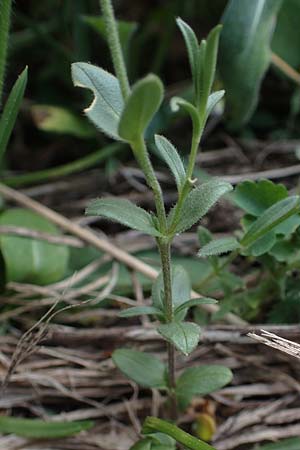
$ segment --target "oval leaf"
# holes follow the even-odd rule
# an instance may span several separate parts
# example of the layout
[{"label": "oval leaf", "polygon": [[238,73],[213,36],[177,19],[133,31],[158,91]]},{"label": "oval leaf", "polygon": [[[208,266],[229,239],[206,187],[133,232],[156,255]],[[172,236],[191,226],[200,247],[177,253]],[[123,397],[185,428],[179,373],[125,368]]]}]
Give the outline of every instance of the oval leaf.
[{"label": "oval leaf", "polygon": [[101,216],[116,221],[130,228],[155,236],[162,236],[160,232],[155,227],[151,215],[141,208],[126,199],[112,198],[105,198],[101,199],[97,199],[92,201],[86,210],[86,215]]},{"label": "oval leaf", "polygon": [[119,134],[125,141],[134,142],[142,137],[148,125],[159,108],[163,98],[163,86],[161,81],[156,75],[150,74],[135,84],[123,110],[119,125]]},{"label": "oval leaf", "polygon": [[[0,234],[0,245],[5,264],[6,278],[7,282],[11,281],[41,284],[41,285],[53,283],[61,279],[64,275],[67,268],[69,256],[69,248],[63,245],[53,244],[42,240],[6,234]],[[23,227],[32,230],[36,230],[56,235],[60,234],[53,224],[37,214],[25,209],[17,208],[5,211],[0,217],[0,225]]]},{"label": "oval leaf", "polygon": [[138,351],[126,349],[119,349],[113,352],[112,358],[117,367],[129,378],[141,386],[153,388],[166,388],[166,367],[161,361],[151,355]]},{"label": "oval leaf", "polygon": [[200,335],[200,328],[197,324],[189,322],[172,322],[166,324],[160,325],[157,329],[160,334],[169,342],[171,343],[180,351],[185,355],[190,354],[197,346],[199,341]]},{"label": "oval leaf", "polygon": [[14,434],[23,437],[37,439],[58,439],[74,435],[84,430],[88,430],[93,426],[93,422],[89,421],[73,422],[47,422],[35,419],[21,419],[19,418],[0,416],[0,433],[9,434]]},{"label": "oval leaf", "polygon": [[118,81],[116,77],[104,70],[96,66],[82,62],[72,63],[72,76],[74,85],[79,87],[86,88],[92,91],[94,95],[94,99],[90,106],[84,110],[85,113],[95,126],[109,136],[117,140],[121,140],[118,134],[118,127],[120,118],[124,105],[123,99]]},{"label": "oval leaf", "polygon": [[[217,179],[212,179],[195,188],[190,192],[185,201],[182,209],[180,218],[175,228],[175,233],[180,233],[190,228],[203,217],[214,204],[225,194],[232,190],[232,186],[227,182]],[[173,209],[168,219],[172,220]]]},{"label": "oval leaf", "polygon": [[176,149],[170,141],[163,136],[155,135],[155,143],[160,155],[168,166],[174,176],[178,190],[179,192],[185,182],[186,173],[181,159]]},{"label": "oval leaf", "polygon": [[176,389],[176,394],[180,408],[185,409],[190,402],[193,396],[198,395],[203,396],[220,389],[230,382],[232,379],[232,371],[226,367],[218,365],[203,365],[203,366],[186,369],[178,379]]},{"label": "oval leaf", "polygon": [[224,253],[230,252],[239,248],[240,247],[239,243],[236,239],[232,237],[227,237],[229,238],[223,238],[215,240],[212,241],[202,247],[198,253],[198,256],[202,257],[206,257],[223,254]]}]

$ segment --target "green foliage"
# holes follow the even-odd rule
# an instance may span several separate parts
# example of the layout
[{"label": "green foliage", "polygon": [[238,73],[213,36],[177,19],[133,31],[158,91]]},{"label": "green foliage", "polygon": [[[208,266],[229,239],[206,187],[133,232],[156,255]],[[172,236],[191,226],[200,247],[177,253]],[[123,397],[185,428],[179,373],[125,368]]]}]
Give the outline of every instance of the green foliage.
[{"label": "green foliage", "polygon": [[187,368],[178,379],[176,389],[176,395],[181,409],[185,409],[195,395],[203,396],[220,389],[230,382],[232,379],[232,372],[227,367],[216,365],[205,365],[198,367]]},{"label": "green foliage", "polygon": [[205,297],[200,297],[202,298],[194,298],[183,303],[174,310],[175,317],[178,317],[179,313],[180,313],[185,310],[187,310],[192,307],[207,304],[215,304],[218,302],[214,299]]},{"label": "green foliage", "polygon": [[[13,281],[41,284],[41,285],[54,283],[62,278],[65,274],[67,267],[69,255],[69,248],[60,244],[54,244],[33,238],[21,237],[14,235],[0,234],[0,246],[1,252],[5,265],[6,282]],[[37,230],[55,235],[59,234],[57,228],[50,222],[34,212],[19,208],[6,210],[0,217],[0,226],[9,226],[24,227],[30,230]]]},{"label": "green foliage", "polygon": [[150,74],[138,82],[133,86],[132,91],[126,103],[120,119],[119,128],[119,134],[121,138],[129,142],[135,142],[139,140],[143,137],[147,127],[161,104],[163,96],[163,86],[160,80],[156,75]]},{"label": "green foliage", "polygon": [[178,152],[171,142],[167,140],[164,136],[155,135],[155,143],[160,155],[167,165],[171,171],[174,176],[178,190],[179,192],[183,188],[186,178],[186,174],[184,166],[180,156]]},{"label": "green foliage", "polygon": [[90,106],[84,111],[93,124],[107,135],[117,140],[121,140],[121,139],[118,133],[119,122],[123,109],[124,103],[119,83],[116,77],[104,70],[100,68],[90,64],[82,62],[72,63],[72,76],[74,85],[80,87],[88,89],[92,91],[94,95],[94,99]]},{"label": "green foliage", "polygon": [[154,434],[149,434],[146,438],[142,439],[135,444],[129,449],[131,450],[175,450],[176,448],[176,441],[172,438],[165,434],[161,433],[152,433]]},{"label": "green foliage", "polygon": [[300,445],[300,438],[296,437],[297,438],[293,438],[285,439],[275,443],[271,443],[267,444],[257,447],[255,447],[255,450],[298,450]]},{"label": "green foliage", "polygon": [[215,240],[212,241],[203,246],[198,253],[198,256],[203,257],[207,257],[221,254],[230,252],[234,250],[237,250],[240,246],[238,242],[235,238],[231,237],[227,237],[229,238],[223,238]]},{"label": "green foliage", "polygon": [[35,419],[23,419],[4,416],[0,416],[0,432],[4,434],[15,434],[15,435],[31,439],[58,439],[74,435],[80,433],[81,431],[88,430],[93,426],[93,422],[89,421],[73,422],[47,422]]},{"label": "green foliage", "polygon": [[155,227],[153,217],[144,210],[126,199],[112,198],[105,198],[101,199],[97,199],[92,201],[85,211],[87,215],[101,216],[118,222],[129,227],[153,236],[161,236],[161,234]]},{"label": "green foliage", "polygon": [[27,66],[20,75],[13,87],[5,104],[0,120],[0,160],[2,159],[7,147],[8,142],[15,124],[16,120],[24,94],[27,83],[27,74],[28,70]]},{"label": "green foliage", "polygon": [[222,19],[223,27],[220,43],[220,57],[219,64],[220,74],[226,90],[226,108],[231,125],[236,128],[241,126],[249,119],[257,104],[260,84],[271,60],[270,45],[276,17],[281,6],[283,0],[254,0],[243,3],[239,0],[230,0],[227,6]]},{"label": "green foliage", "polygon": [[200,328],[197,324],[189,322],[174,322],[176,321],[160,325],[157,329],[160,334],[169,342],[170,342],[174,345],[176,349],[183,353],[184,355],[188,355],[197,347],[200,337]]},{"label": "green foliage", "polygon": [[120,312],[119,316],[124,318],[135,317],[141,315],[151,315],[158,316],[164,318],[164,316],[161,310],[157,308],[150,306],[138,306],[134,307],[128,308]]},{"label": "green foliage", "polygon": [[156,388],[167,388],[166,379],[166,367],[160,360],[146,353],[138,351],[126,349],[119,349],[113,352],[112,358],[117,367],[128,377],[143,387]]}]

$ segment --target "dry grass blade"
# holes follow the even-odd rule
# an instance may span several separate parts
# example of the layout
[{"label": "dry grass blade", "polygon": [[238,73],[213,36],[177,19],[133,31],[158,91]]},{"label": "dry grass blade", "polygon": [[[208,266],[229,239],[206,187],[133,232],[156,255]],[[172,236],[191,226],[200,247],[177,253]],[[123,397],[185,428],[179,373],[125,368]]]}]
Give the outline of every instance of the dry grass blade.
[{"label": "dry grass blade", "polygon": [[300,344],[293,341],[288,340],[268,331],[262,329],[260,335],[252,332],[248,333],[247,335],[252,338],[260,342],[265,345],[269,346],[283,352],[300,359]]}]

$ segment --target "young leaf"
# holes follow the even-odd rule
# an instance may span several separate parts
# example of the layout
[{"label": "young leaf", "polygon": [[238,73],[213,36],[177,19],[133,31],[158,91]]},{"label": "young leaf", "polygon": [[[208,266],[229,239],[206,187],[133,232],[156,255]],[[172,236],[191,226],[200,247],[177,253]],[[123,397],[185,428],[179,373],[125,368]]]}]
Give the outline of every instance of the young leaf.
[{"label": "young leaf", "polygon": [[232,371],[226,367],[218,365],[203,365],[203,366],[186,369],[178,379],[176,389],[176,393],[179,405],[181,409],[185,409],[195,395],[203,396],[220,389],[230,382],[232,379]]},{"label": "young leaf", "polygon": [[123,99],[119,83],[116,77],[104,70],[96,66],[82,62],[72,63],[72,76],[74,85],[80,87],[90,89],[94,95],[94,99],[89,107],[84,110],[84,111],[93,124],[109,136],[117,140],[121,140],[118,131],[118,127],[120,118],[124,105]]},{"label": "young leaf", "polygon": [[241,246],[248,247],[260,238],[273,229],[288,218],[295,214],[299,212],[300,200],[300,196],[291,196],[280,201],[276,203],[266,210],[264,212],[253,224],[248,231],[244,236],[240,242]]},{"label": "young leaf", "polygon": [[138,82],[133,86],[132,91],[126,103],[120,119],[119,128],[119,135],[125,140],[129,142],[134,142],[143,136],[148,125],[159,108],[163,98],[163,86],[161,81],[155,74],[150,74]]},{"label": "young leaf", "polygon": [[112,198],[103,198],[91,201],[86,210],[87,215],[101,216],[118,222],[128,227],[145,233],[154,236],[161,236],[161,234],[155,227],[151,215],[141,208],[126,199]]},{"label": "young leaf", "polygon": [[213,93],[209,95],[207,102],[206,109],[206,117],[207,119],[215,107],[224,96],[225,95],[225,91],[224,90],[220,90],[220,91],[213,92]]},{"label": "young leaf", "polygon": [[225,12],[222,18],[223,26],[220,43],[220,49],[219,68],[221,77],[225,86],[226,94],[226,107],[232,126],[239,127],[250,118],[257,104],[260,85],[271,59],[270,43],[277,14],[282,4],[282,0],[254,0],[243,2],[239,0],[229,0]]},{"label": "young leaf", "polygon": [[200,328],[197,324],[189,322],[172,322],[165,324],[160,325],[157,329],[160,334],[169,342],[171,343],[180,351],[185,355],[190,354],[197,346],[199,341],[200,335]]},{"label": "young leaf", "polygon": [[236,239],[232,237],[227,237],[229,238],[223,238],[214,240],[203,246],[198,253],[198,256],[202,257],[206,257],[218,255],[225,253],[230,252],[239,248],[240,247],[239,243]]},{"label": "young leaf", "polygon": [[[5,274],[7,282],[11,281],[44,285],[54,283],[62,278],[65,274],[68,266],[69,254],[69,248],[64,245],[53,244],[45,241],[32,238],[6,234],[0,234],[0,246],[5,265]],[[27,209],[17,208],[6,210],[0,217],[0,226],[9,226],[22,227],[55,235],[60,234],[57,228],[50,222],[41,216]]]},{"label": "young leaf", "polygon": [[184,39],[188,53],[189,60],[194,84],[196,83],[198,68],[198,51],[199,47],[198,40],[194,32],[190,26],[180,18],[177,18],[176,20],[178,27],[179,27]]},{"label": "young leaf", "polygon": [[35,419],[24,419],[12,417],[0,416],[0,432],[6,434],[14,434],[23,437],[33,439],[58,439],[74,435],[84,430],[88,430],[93,426],[93,422],[89,421],[75,422],[47,422]]},{"label": "young leaf", "polygon": [[[189,276],[185,270],[182,266],[177,265],[172,268],[171,277],[172,287],[173,303],[174,309],[190,299],[191,288],[191,284]],[[157,308],[162,311],[164,310],[164,288],[162,274],[161,272],[154,282],[152,288],[152,299],[153,305]],[[182,320],[186,316],[186,311],[182,311],[179,315],[178,320]]]},{"label": "young leaf", "polygon": [[24,94],[27,83],[27,77],[28,71],[27,66],[20,75],[14,85],[10,93],[1,116],[0,123],[0,161],[2,159],[7,147],[8,142],[16,120]]},{"label": "young leaf", "polygon": [[[180,218],[175,228],[174,233],[180,233],[190,228],[204,216],[208,211],[220,198],[222,196],[232,190],[232,186],[227,182],[214,178],[193,189],[187,197],[183,206]],[[168,220],[171,222],[174,210],[172,210]]]},{"label": "young leaf", "polygon": [[193,133],[198,134],[200,133],[201,126],[200,117],[199,113],[195,106],[186,100],[180,97],[172,97],[170,104],[171,110],[175,112],[179,110],[180,107],[186,111],[190,116],[192,121],[193,127]]},{"label": "young leaf", "polygon": [[214,304],[218,303],[217,300],[210,298],[206,297],[203,297],[199,298],[195,298],[187,301],[182,304],[178,307],[176,308],[174,312],[175,316],[182,311],[185,310],[189,309],[191,307],[206,304]]},{"label": "young leaf", "polygon": [[170,169],[174,176],[178,190],[179,192],[182,187],[185,181],[186,176],[185,169],[183,165],[182,161],[176,149],[171,142],[167,140],[164,136],[155,135],[155,143],[158,150],[163,159],[166,163]]},{"label": "young leaf", "polygon": [[153,315],[162,316],[162,311],[157,308],[149,306],[138,306],[134,307],[128,308],[119,313],[119,316],[124,318],[133,317],[141,315]]}]

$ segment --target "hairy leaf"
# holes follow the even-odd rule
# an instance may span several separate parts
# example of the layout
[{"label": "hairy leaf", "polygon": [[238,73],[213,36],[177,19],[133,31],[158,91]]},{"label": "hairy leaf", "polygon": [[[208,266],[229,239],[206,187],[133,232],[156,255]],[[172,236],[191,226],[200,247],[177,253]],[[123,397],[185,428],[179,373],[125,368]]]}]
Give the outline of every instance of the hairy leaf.
[{"label": "hairy leaf", "polygon": [[118,349],[112,353],[112,358],[117,367],[129,378],[131,379],[141,386],[156,388],[166,388],[166,367],[159,359],[149,354],[138,351],[126,349]]},{"label": "hairy leaf", "polygon": [[240,247],[239,243],[235,238],[231,237],[226,237],[228,238],[223,238],[214,240],[205,245],[199,250],[198,255],[198,256],[202,257],[206,257],[218,255],[225,253],[230,252],[239,248]]},{"label": "hairy leaf", "polygon": [[155,236],[161,236],[161,233],[155,228],[153,220],[150,214],[126,199],[112,198],[103,198],[94,200],[90,203],[86,210],[87,215],[101,216],[118,222],[130,228]]},{"label": "hairy leaf", "polygon": [[120,312],[118,316],[126,318],[129,317],[133,317],[141,315],[154,315],[161,316],[162,314],[161,310],[157,308],[149,306],[138,306],[134,307],[128,308]]},{"label": "hairy leaf", "polygon": [[35,439],[58,439],[74,435],[84,430],[88,430],[93,426],[93,422],[89,421],[73,422],[48,422],[36,419],[24,419],[12,417],[0,416],[0,432],[6,434],[14,434],[18,436]]},{"label": "hairy leaf", "polygon": [[[212,179],[193,189],[187,197],[183,206],[180,218],[175,228],[175,233],[180,233],[190,228],[201,219],[216,202],[225,194],[232,190],[232,186],[227,182],[217,179]],[[169,221],[171,221],[173,216],[174,210],[172,210],[169,217]]]},{"label": "hairy leaf", "polygon": [[220,91],[213,92],[213,93],[209,95],[206,108],[206,117],[208,117],[214,109],[215,107],[221,100],[224,96],[225,95],[225,91],[223,90],[218,90]]},{"label": "hairy leaf", "polygon": [[182,311],[185,310],[189,309],[191,307],[206,304],[214,304],[218,303],[217,300],[210,298],[206,297],[202,297],[200,298],[196,298],[189,300],[185,302],[181,305],[175,309],[175,316]]},{"label": "hairy leaf", "polygon": [[195,395],[203,396],[220,389],[230,382],[232,379],[232,372],[226,367],[218,365],[202,365],[204,366],[190,368],[186,369],[178,379],[176,389],[176,394],[180,408],[185,409]]},{"label": "hairy leaf", "polygon": [[181,108],[187,112],[189,114],[192,121],[193,127],[193,133],[198,134],[200,131],[201,126],[200,117],[199,113],[195,106],[186,100],[180,97],[173,97],[171,100],[170,104],[172,111],[176,112],[177,111]]},{"label": "hairy leaf", "polygon": [[197,346],[199,341],[200,335],[200,328],[197,324],[189,322],[182,322],[178,321],[160,325],[157,329],[160,334],[169,342],[171,343],[180,351],[185,355],[190,354]]},{"label": "hairy leaf", "polygon": [[197,74],[198,70],[198,51],[199,47],[198,40],[194,32],[190,26],[180,18],[177,18],[176,20],[178,27],[179,27],[184,39],[187,48],[190,65],[194,83],[196,83]]},{"label": "hairy leaf", "polygon": [[248,1],[230,0],[227,6],[222,19],[223,29],[221,34],[219,68],[221,77],[225,86],[226,94],[226,108],[232,126],[239,127],[249,120],[257,104],[260,85],[271,59],[270,45],[276,17],[283,0],[254,0]]},{"label": "hairy leaf", "polygon": [[155,143],[159,153],[170,169],[174,176],[178,190],[182,188],[185,181],[186,176],[185,169],[183,165],[182,161],[176,149],[171,142],[167,140],[164,136],[155,135]]},{"label": "hairy leaf", "polygon": [[90,106],[84,110],[85,113],[95,126],[111,137],[117,140],[121,140],[118,133],[118,129],[120,118],[124,105],[123,99],[119,83],[116,77],[104,70],[96,66],[82,62],[72,63],[72,76],[74,85],[79,87],[86,88],[92,91],[94,95],[94,99]]},{"label": "hairy leaf", "polygon": [[125,141],[134,142],[140,139],[144,134],[148,125],[159,108],[163,98],[163,86],[161,81],[155,74],[150,74],[135,84],[123,110],[119,125],[119,134]]}]

